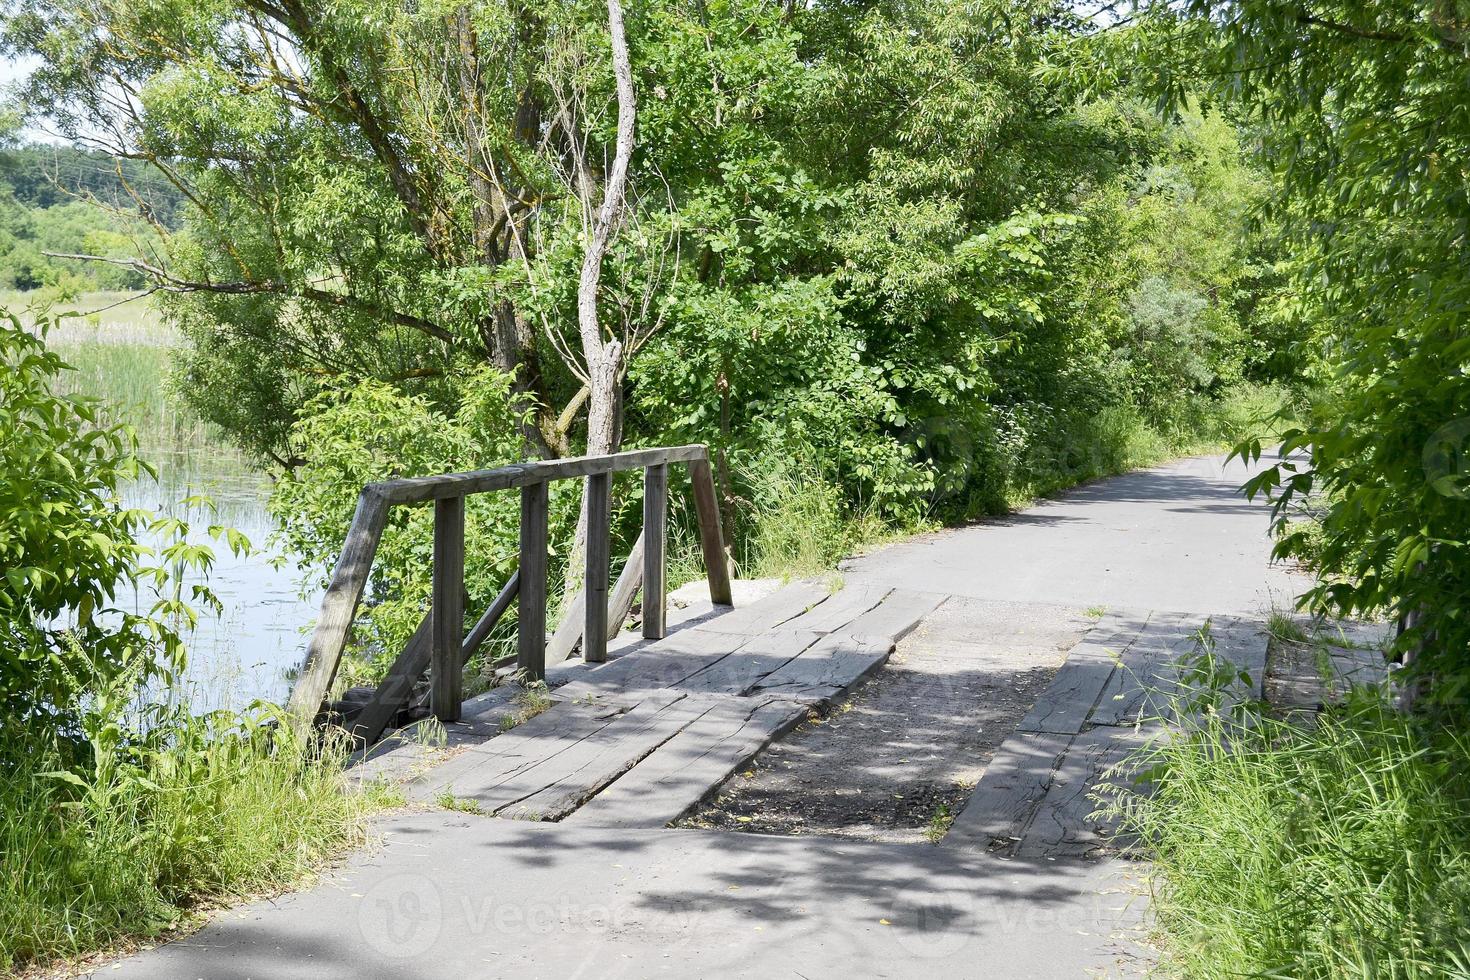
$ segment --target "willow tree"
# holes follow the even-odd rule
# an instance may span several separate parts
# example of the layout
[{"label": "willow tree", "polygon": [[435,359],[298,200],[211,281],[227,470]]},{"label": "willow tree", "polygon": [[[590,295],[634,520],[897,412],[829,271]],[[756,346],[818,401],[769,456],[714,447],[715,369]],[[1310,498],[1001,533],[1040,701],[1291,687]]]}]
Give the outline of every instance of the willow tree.
[{"label": "willow tree", "polygon": [[[605,451],[619,399],[600,382],[621,377],[619,342],[602,337],[595,310],[602,256],[619,218],[632,146],[632,86],[620,7],[501,2],[312,4],[301,0],[217,0],[184,6],[162,0],[18,0],[7,5],[4,37],[10,53],[40,56],[21,98],[28,117],[78,142],[153,164],[188,200],[188,220],[180,233],[155,222],[126,263],[146,275],[192,343],[183,378],[187,398],[253,450],[290,464],[287,434],[316,377],[376,377],[449,395],[451,375],[469,362],[487,362],[515,378],[528,450],[544,455],[568,454],[584,403],[597,421],[589,449]],[[534,274],[549,212],[581,212],[587,199],[601,201],[582,279],[591,307],[575,324],[536,308]],[[592,53],[575,85],[606,94],[615,70],[618,110],[595,96],[579,116],[557,106],[557,52],[570,45]],[[572,187],[560,175],[574,170],[584,179]]]}]

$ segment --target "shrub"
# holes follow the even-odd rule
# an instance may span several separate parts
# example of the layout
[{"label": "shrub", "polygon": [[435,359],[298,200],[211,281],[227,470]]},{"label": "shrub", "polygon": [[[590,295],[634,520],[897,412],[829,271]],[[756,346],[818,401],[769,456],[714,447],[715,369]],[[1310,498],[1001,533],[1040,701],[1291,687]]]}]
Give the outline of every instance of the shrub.
[{"label": "shrub", "polygon": [[[1470,967],[1470,785],[1461,777],[1470,765],[1470,739],[1458,731],[1426,728],[1422,721],[1395,711],[1378,689],[1359,690],[1346,706],[1322,714],[1316,727],[1299,727],[1250,708],[1231,718],[1205,684],[1174,704],[1199,721],[1130,760],[1151,777],[1151,792],[1116,787],[1109,806],[1145,845],[1155,868],[1153,905],[1170,972],[1189,977],[1281,976],[1298,978],[1463,976]],[[1234,668],[1214,661],[1194,671],[1195,678],[1229,686]]]}]

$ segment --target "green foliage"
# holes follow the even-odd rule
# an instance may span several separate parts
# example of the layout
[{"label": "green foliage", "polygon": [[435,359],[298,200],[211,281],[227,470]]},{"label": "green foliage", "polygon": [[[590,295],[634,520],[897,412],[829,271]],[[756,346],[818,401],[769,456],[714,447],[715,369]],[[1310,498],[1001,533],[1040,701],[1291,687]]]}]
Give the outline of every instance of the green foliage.
[{"label": "green foliage", "polygon": [[[210,548],[189,540],[187,526],[179,520],[122,507],[117,496],[121,482],[153,473],[136,455],[136,438],[127,426],[105,421],[96,400],[55,392],[67,364],[46,348],[43,338],[51,323],[43,318],[38,335],[26,332],[8,312],[0,323],[0,426],[8,435],[0,449],[0,550],[0,703],[8,720],[44,726],[68,726],[83,699],[99,684],[134,670],[146,677],[171,675],[184,664],[183,634],[196,620],[191,603],[217,605],[205,585],[185,586],[185,574],[208,571],[214,557]],[[249,546],[235,532],[213,527],[210,532],[238,551]],[[145,532],[163,544],[153,549],[138,542]]]},{"label": "green foliage", "polygon": [[1329,710],[1314,727],[1301,728],[1250,708],[1237,714],[1218,710],[1237,680],[1234,668],[1215,658],[1207,636],[1187,694],[1175,701],[1181,717],[1195,719],[1181,734],[1157,741],[1131,759],[1149,779],[1148,789],[1115,785],[1108,805],[1147,846],[1155,870],[1152,907],[1163,936],[1167,972],[1188,977],[1288,976],[1305,978],[1461,976],[1470,965],[1470,790],[1461,775],[1470,764],[1470,742],[1458,732],[1430,728],[1388,706],[1380,690],[1359,691],[1345,707]]},{"label": "green foliage", "polygon": [[[1423,618],[1402,637],[1402,649],[1425,648],[1418,665],[1434,678],[1441,701],[1463,706],[1470,678],[1470,539],[1470,470],[1465,449],[1470,443],[1467,316],[1470,306],[1464,239],[1470,206],[1470,123],[1463,96],[1470,73],[1464,10],[1427,0],[1363,4],[1335,1],[1304,8],[1261,0],[1192,0],[1144,4],[1144,18],[1108,40],[1167,105],[1183,104],[1185,90],[1203,85],[1211,97],[1234,105],[1254,123],[1281,187],[1274,215],[1293,239],[1292,302],[1274,315],[1303,326],[1301,350],[1316,346],[1333,387],[1323,411],[1285,434],[1284,450],[1307,455],[1266,470],[1250,487],[1273,498],[1281,521],[1292,520],[1302,505],[1323,508],[1317,526],[1284,526],[1277,554],[1315,561],[1322,580],[1304,599],[1314,609],[1350,616],[1415,613]],[[1254,459],[1261,445],[1253,440],[1240,450]]]},{"label": "green foliage", "polygon": [[[363,485],[404,476],[486,469],[516,461],[519,449],[509,378],[484,367],[469,373],[466,397],[452,416],[419,397],[404,396],[389,386],[373,381],[327,388],[306,404],[291,435],[306,462],[285,475],[274,487],[268,506],[279,522],[281,542],[298,563],[311,587],[325,586],[335,565]],[[358,644],[368,659],[395,657],[426,612],[431,582],[433,507],[393,508],[377,554],[363,626],[357,633]],[[518,548],[519,498],[514,494],[479,494],[468,499],[465,534],[467,615],[479,615],[513,571]],[[558,492],[555,510],[565,527],[569,502]]]},{"label": "green foliage", "polygon": [[[278,709],[256,704],[245,714],[192,715],[179,682],[194,605],[218,609],[205,584],[186,586],[187,575],[208,573],[213,553],[180,521],[120,507],[119,485],[153,471],[136,456],[136,438],[93,399],[56,393],[68,368],[44,343],[54,321],[43,316],[34,335],[7,314],[0,326],[0,422],[7,434],[0,453],[0,731],[0,973],[96,950],[111,941],[153,936],[207,904],[289,884],[362,835],[362,814],[385,798],[347,793],[341,768],[351,747],[341,732],[301,741]],[[249,546],[234,530],[209,529],[239,553]]]},{"label": "green foliage", "polygon": [[83,720],[86,764],[76,765],[74,747],[33,736],[21,742],[10,728],[0,756],[0,854],[7,871],[0,879],[0,972],[92,952],[123,938],[150,938],[167,929],[188,925],[189,916],[211,904],[288,886],[364,836],[364,815],[374,807],[394,802],[380,790],[361,795],[348,791],[342,768],[350,748],[344,735],[310,746],[296,740],[288,720],[276,710],[259,707],[244,715],[218,713],[198,718],[175,706],[155,703],[139,713],[131,708],[139,676],[118,677],[96,689]]},{"label": "green foliage", "polygon": [[[628,11],[640,111],[630,210],[605,265],[601,310],[607,335],[630,336],[622,438],[628,445],[706,441],[720,454],[721,497],[737,510],[735,553],[764,568],[762,554],[824,554],[850,535],[838,527],[873,516],[896,525],[965,518],[1195,443],[1223,427],[1215,417],[1243,382],[1293,382],[1295,370],[1275,353],[1289,315],[1256,295],[1277,281],[1270,236],[1245,220],[1265,193],[1236,128],[1214,111],[1166,122],[1134,100],[1108,93],[1086,97],[1051,69],[1078,63],[1080,23],[1067,6],[1052,1],[784,6],[741,0],[706,5],[657,0]],[[452,18],[439,6],[370,2],[273,25],[280,43],[302,54],[300,84],[283,84],[248,23],[261,12],[231,0],[184,13],[162,0],[100,17],[70,0],[14,0],[5,30],[13,46],[44,56],[21,102],[80,132],[110,113],[96,93],[98,76],[139,89],[139,118],[114,121],[192,191],[182,229],[161,244],[171,275],[193,285],[164,299],[165,313],[187,338],[179,385],[199,414],[284,471],[311,464],[316,442],[292,435],[320,393],[372,382],[453,419],[473,393],[462,366],[485,362],[517,377],[518,407],[533,412],[527,448],[574,452],[580,440],[574,290],[586,218],[567,182],[566,110],[593,158],[610,150],[612,85],[601,5],[485,3]],[[772,460],[799,456],[812,464],[799,495],[824,515],[821,547],[797,546],[754,516],[785,523],[792,505],[769,500]],[[525,211],[500,216],[483,192],[487,172],[512,182]],[[475,93],[432,85],[448,58],[472,58]],[[370,439],[367,426],[335,440]],[[445,455],[404,458],[427,467]]]}]

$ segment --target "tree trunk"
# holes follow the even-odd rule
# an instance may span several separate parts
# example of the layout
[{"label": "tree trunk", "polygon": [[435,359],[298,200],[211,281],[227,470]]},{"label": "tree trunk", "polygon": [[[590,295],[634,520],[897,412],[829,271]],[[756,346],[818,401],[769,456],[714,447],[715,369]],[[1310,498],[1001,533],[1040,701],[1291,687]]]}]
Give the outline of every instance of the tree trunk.
[{"label": "tree trunk", "polygon": [[[579,277],[578,296],[578,327],[588,374],[588,430],[586,451],[589,456],[614,452],[620,442],[622,415],[621,386],[624,372],[623,349],[618,339],[604,340],[598,313],[598,299],[603,262],[625,201],[629,168],[634,145],[636,98],[620,0],[607,0],[608,22],[618,100],[618,119],[614,159],[603,188],[603,198],[594,218]],[[586,542],[587,515],[585,494],[565,577],[565,598],[569,600],[581,586]]]}]

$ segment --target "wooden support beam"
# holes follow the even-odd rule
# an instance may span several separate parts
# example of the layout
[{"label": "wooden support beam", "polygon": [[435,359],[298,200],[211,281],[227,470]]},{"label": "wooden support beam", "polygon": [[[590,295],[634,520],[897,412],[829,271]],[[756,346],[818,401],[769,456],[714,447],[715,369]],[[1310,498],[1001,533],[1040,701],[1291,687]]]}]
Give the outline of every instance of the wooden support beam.
[{"label": "wooden support beam", "polygon": [[583,656],[585,661],[595,663],[605,662],[607,658],[608,624],[608,593],[610,566],[610,474],[602,473],[588,476],[586,482],[587,534],[585,552]]},{"label": "wooden support beam", "polygon": [[[607,625],[607,636],[610,641],[619,633],[630,612],[642,580],[644,535],[640,533],[614,586],[610,597]],[[585,620],[585,591],[579,591],[567,608],[566,614],[549,640],[547,646],[547,664],[555,664],[565,661],[582,636]]]},{"label": "wooden support beam", "polygon": [[717,498],[710,463],[706,456],[689,461],[689,469],[698,518],[701,547],[706,567],[712,603],[720,605],[733,605],[727,559],[725,553]]},{"label": "wooden support beam", "polygon": [[466,636],[461,653],[461,667],[463,668],[484,642],[518,595],[519,589],[520,573],[518,568],[495,597],[491,604]]},{"label": "wooden support beam", "polygon": [[432,648],[431,652],[430,693],[431,711],[441,721],[450,722],[459,720],[462,700],[462,662],[464,566],[464,533],[465,497],[451,497],[436,500],[433,545],[431,616]]},{"label": "wooden support beam", "polygon": [[643,522],[642,634],[645,638],[654,639],[664,638],[666,631],[666,530],[667,464],[658,464],[647,467],[644,476]]},{"label": "wooden support beam", "polygon": [[548,532],[548,488],[546,483],[539,482],[522,487],[520,537],[520,587],[517,667],[528,680],[544,680],[546,663],[546,611],[548,568],[547,538]]},{"label": "wooden support beam", "polygon": [[333,681],[360,601],[363,594],[386,520],[388,502],[380,495],[366,488],[359,497],[357,506],[309,643],[301,674],[291,692],[289,711],[298,730],[304,731],[311,726],[320,711]]}]

